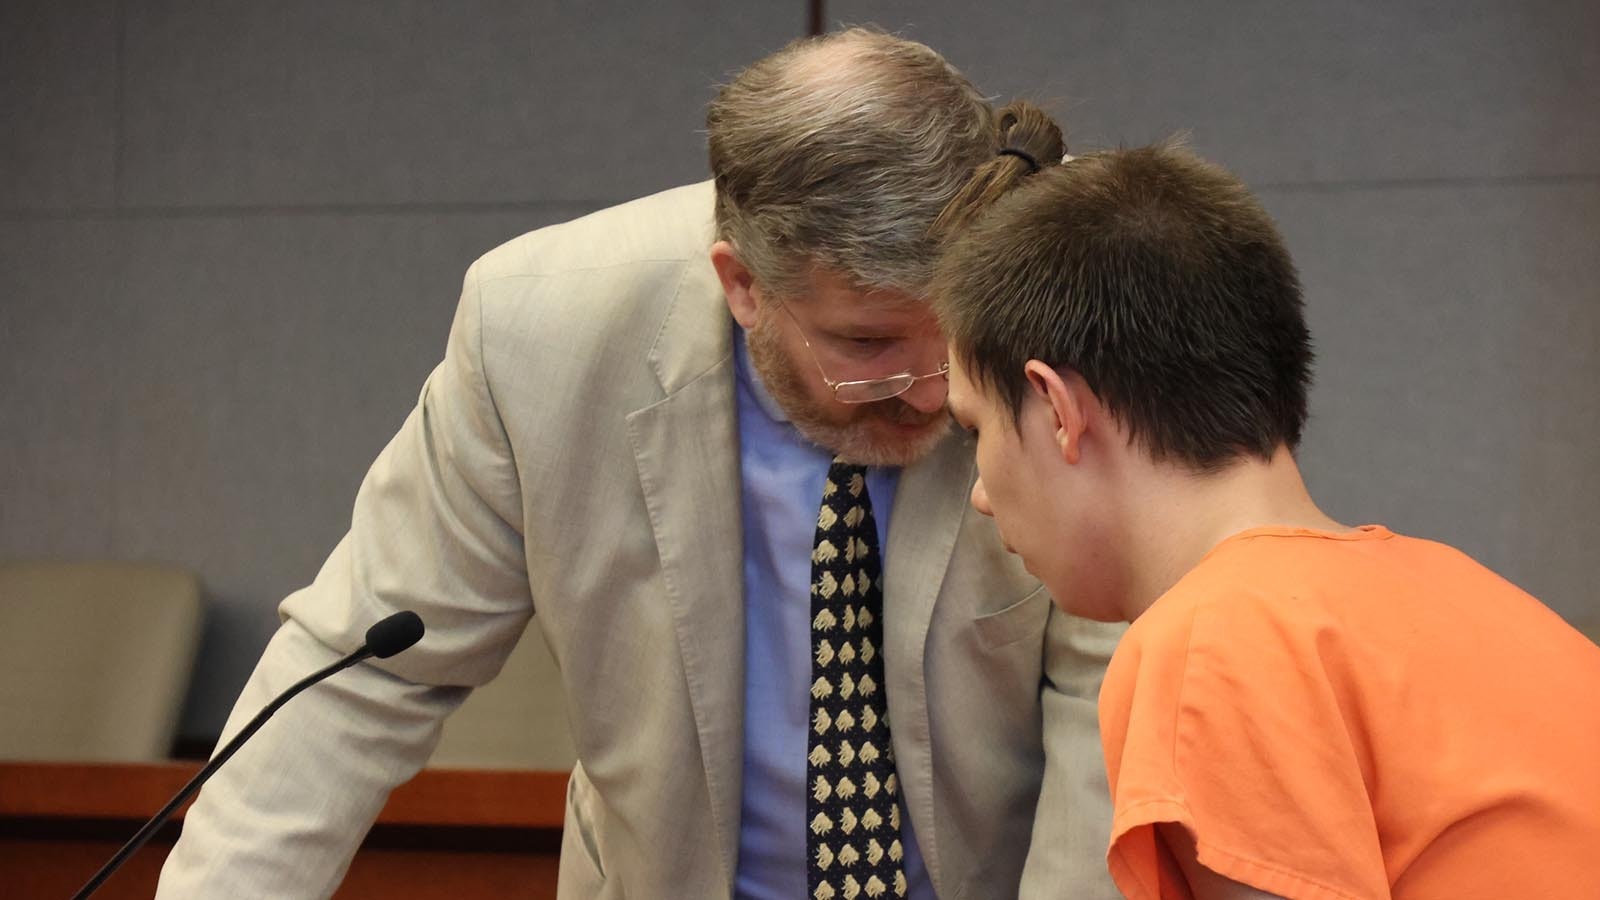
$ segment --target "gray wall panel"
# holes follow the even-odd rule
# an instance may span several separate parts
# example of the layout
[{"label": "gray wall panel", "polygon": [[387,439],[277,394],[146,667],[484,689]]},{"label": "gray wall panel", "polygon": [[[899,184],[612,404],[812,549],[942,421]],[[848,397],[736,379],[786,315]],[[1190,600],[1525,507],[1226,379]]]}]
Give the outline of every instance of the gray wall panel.
[{"label": "gray wall panel", "polygon": [[1579,625],[1600,630],[1600,604],[1593,587],[1593,549],[1600,541],[1600,402],[1592,387],[1600,383],[1600,263],[1592,248],[1600,225],[1600,182],[1568,186],[1512,185],[1341,191],[1275,189],[1263,197],[1282,225],[1302,271],[1319,358],[1312,420],[1302,457],[1311,487],[1330,513],[1345,521],[1375,521],[1459,546],[1538,596]]},{"label": "gray wall panel", "polygon": [[0,554],[10,557],[114,558],[182,563],[201,574],[208,606],[207,633],[182,731],[214,735],[276,622],[276,602],[312,577],[347,525],[351,502],[367,467],[413,406],[422,381],[440,357],[464,270],[475,256],[520,232],[588,211],[574,206],[491,214],[254,216],[0,223],[0,473]]},{"label": "gray wall panel", "polygon": [[130,203],[196,205],[543,201],[562,200],[596,205],[704,177],[703,109],[713,81],[792,37],[803,24],[798,6],[705,2],[691,4],[543,3],[491,0],[444,4],[418,0],[379,4],[291,0],[270,4],[233,0],[203,6],[174,0],[130,0],[126,46],[126,195]]},{"label": "gray wall panel", "polygon": [[289,592],[309,582],[348,525],[351,505],[366,469],[414,406],[422,382],[441,356],[465,269],[475,256],[522,231],[585,212],[578,208],[554,207],[535,212],[476,215],[324,215],[175,218],[141,223],[126,240],[120,302],[138,311],[124,336],[128,366],[116,390],[115,489],[112,547],[118,557],[178,561],[202,573],[211,614],[184,731],[214,733],[276,624],[275,605]]},{"label": "gray wall panel", "polygon": [[1253,183],[1390,179],[1475,178],[1600,172],[1600,5],[1588,0],[1312,3],[1307,0],[1199,0],[1185,3],[1049,2],[1042,0],[983,5],[895,0],[839,0],[827,8],[834,20],[878,23],[939,47],[986,91],[1044,99],[1063,114],[1074,144],[1086,147],[1146,142],[1189,128],[1202,151],[1226,161]]},{"label": "gray wall panel", "polygon": [[114,200],[117,71],[117,38],[114,0],[61,3],[48,0],[8,0],[0,5],[0,132],[7,136],[0,140],[0,209],[82,206],[109,207]]},{"label": "gray wall panel", "polygon": [[110,551],[115,494],[114,441],[120,380],[125,373],[125,310],[114,301],[115,259],[104,250],[118,243],[118,226],[109,222],[43,222],[24,224],[0,222],[0,557],[105,557]]}]

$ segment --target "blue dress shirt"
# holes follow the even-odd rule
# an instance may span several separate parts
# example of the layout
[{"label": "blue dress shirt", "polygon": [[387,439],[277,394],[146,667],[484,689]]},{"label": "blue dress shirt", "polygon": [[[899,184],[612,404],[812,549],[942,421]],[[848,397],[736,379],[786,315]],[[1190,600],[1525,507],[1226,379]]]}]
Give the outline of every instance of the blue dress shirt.
[{"label": "blue dress shirt", "polygon": [[[735,329],[744,554],[745,642],[744,756],[736,897],[740,900],[802,900],[807,897],[805,809],[811,672],[810,619],[810,559],[822,489],[833,454],[806,441],[788,421],[750,366],[742,329]],[[898,470],[875,467],[867,470],[867,483],[881,548],[885,548]],[[902,806],[904,865],[911,899],[932,900],[933,894],[908,815]]]}]

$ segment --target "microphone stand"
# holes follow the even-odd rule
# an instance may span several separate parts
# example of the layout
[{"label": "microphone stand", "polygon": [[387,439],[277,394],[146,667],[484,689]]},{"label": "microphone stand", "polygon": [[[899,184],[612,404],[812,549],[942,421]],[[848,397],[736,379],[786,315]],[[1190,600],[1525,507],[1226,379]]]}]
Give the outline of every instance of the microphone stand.
[{"label": "microphone stand", "polygon": [[374,651],[366,644],[356,651],[336,662],[302,679],[267,705],[219,752],[138,832],[73,896],[72,900],[83,900],[95,891],[129,857],[146,843],[174,812],[280,708],[289,700],[310,686],[374,655]]}]

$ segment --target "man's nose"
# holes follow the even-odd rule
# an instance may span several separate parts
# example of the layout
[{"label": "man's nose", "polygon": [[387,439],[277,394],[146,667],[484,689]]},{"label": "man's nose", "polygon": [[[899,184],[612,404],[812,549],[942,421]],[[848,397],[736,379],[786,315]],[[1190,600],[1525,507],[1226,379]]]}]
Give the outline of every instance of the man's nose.
[{"label": "man's nose", "polygon": [[970,496],[970,502],[974,509],[985,516],[993,517],[993,513],[981,477],[973,485]]},{"label": "man's nose", "polygon": [[948,390],[948,382],[942,375],[920,379],[905,393],[898,398],[908,405],[925,414],[938,412],[944,408]]}]

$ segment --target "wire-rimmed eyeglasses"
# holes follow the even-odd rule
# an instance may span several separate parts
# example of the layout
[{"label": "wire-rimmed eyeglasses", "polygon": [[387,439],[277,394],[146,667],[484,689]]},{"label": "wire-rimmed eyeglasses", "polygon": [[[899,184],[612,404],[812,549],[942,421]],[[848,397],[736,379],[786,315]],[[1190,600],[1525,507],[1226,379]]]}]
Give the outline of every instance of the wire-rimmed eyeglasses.
[{"label": "wire-rimmed eyeglasses", "polygon": [[885,377],[861,380],[837,381],[831,378],[823,367],[803,327],[786,305],[780,301],[776,304],[781,307],[794,324],[823,380],[831,388],[835,401],[846,404],[863,404],[894,398],[906,393],[918,382],[925,379],[948,376],[949,361],[942,362],[936,371],[920,375],[913,375],[909,370]]}]

